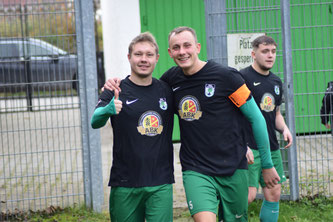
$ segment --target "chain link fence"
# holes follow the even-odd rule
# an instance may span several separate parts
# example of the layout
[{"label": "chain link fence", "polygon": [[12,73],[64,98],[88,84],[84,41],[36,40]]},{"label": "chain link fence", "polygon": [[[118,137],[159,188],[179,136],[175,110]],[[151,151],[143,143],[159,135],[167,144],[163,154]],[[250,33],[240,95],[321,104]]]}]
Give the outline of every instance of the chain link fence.
[{"label": "chain link fence", "polygon": [[[32,210],[42,210],[48,207],[64,207],[85,204],[95,210],[100,210],[100,199],[96,200],[95,196],[103,192],[89,183],[93,179],[92,172],[99,176],[98,170],[92,170],[94,163],[86,156],[94,156],[94,151],[87,148],[93,144],[87,141],[86,136],[88,131],[85,123],[88,118],[86,107],[90,100],[79,82],[87,86],[84,71],[90,71],[91,86],[96,92],[91,95],[95,104],[97,94],[96,69],[94,45],[88,42],[91,35],[94,39],[94,30],[89,30],[84,35],[82,19],[86,19],[92,23],[87,22],[84,27],[93,27],[93,9],[91,1],[58,0],[23,0],[7,1],[0,1],[0,163],[0,221],[14,219],[23,211]],[[93,56],[90,60],[91,65],[84,60],[83,50]],[[94,135],[99,139],[97,131]],[[85,10],[81,5],[85,3]],[[96,180],[96,187],[100,183]]]}]

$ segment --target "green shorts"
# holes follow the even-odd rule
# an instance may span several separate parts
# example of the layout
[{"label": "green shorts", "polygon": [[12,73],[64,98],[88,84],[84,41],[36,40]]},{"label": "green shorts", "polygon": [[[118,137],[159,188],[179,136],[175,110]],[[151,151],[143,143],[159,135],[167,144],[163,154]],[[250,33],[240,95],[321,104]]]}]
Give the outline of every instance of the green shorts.
[{"label": "green shorts", "polygon": [[[259,188],[259,182],[262,188],[266,186],[262,174],[261,161],[259,151],[257,150],[252,149],[252,150],[254,157],[254,163],[248,166],[248,167],[249,187],[254,187]],[[280,150],[275,150],[277,151],[271,151],[271,155],[273,163],[274,166],[280,178],[279,184],[280,184],[287,180],[284,174],[282,159]]]},{"label": "green shorts", "polygon": [[109,204],[109,209],[111,221],[142,222],[146,221],[149,222],[163,221],[168,222],[173,220],[173,191],[172,184],[167,184],[163,185],[150,187],[130,188],[124,187],[113,187],[111,188]]},{"label": "green shorts", "polygon": [[189,210],[192,216],[197,213],[205,211],[209,211],[218,214],[219,220],[228,221],[247,221],[248,197],[248,177],[247,170],[236,170],[232,176],[219,177],[217,176],[209,176],[193,171],[183,171],[183,182],[184,186]]}]

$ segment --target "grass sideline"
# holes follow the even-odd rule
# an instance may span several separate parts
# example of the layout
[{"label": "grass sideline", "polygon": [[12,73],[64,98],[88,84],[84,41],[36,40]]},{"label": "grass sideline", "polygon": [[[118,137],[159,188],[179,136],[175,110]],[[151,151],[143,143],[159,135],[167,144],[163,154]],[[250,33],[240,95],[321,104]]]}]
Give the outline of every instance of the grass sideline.
[{"label": "grass sideline", "polygon": [[[280,201],[280,205],[279,222],[314,222],[312,221],[321,222],[325,222],[332,221],[333,215],[333,197],[327,197],[317,195],[313,197],[304,197],[297,201]],[[256,200],[249,205],[248,216],[249,222],[259,222],[259,213],[261,208],[262,200]]]},{"label": "grass sideline", "polygon": [[[333,197],[329,197],[317,196],[313,197],[304,197],[297,201],[280,201],[280,213],[279,222],[311,222],[309,221],[323,222],[332,221],[333,215]],[[42,211],[23,213],[16,212],[10,215],[7,219],[4,214],[0,214],[0,219],[6,219],[6,221],[17,221],[40,222],[78,222],[76,221],[84,222],[88,222],[92,221],[97,222],[103,222],[110,221],[108,212],[99,213],[93,212],[83,207],[78,207],[61,209],[60,207],[52,207],[52,206]],[[259,218],[258,216],[260,211],[262,200],[255,200],[249,207],[248,216],[249,214],[249,222],[258,222]],[[174,208],[174,222],[181,222],[192,221],[187,208]]]}]

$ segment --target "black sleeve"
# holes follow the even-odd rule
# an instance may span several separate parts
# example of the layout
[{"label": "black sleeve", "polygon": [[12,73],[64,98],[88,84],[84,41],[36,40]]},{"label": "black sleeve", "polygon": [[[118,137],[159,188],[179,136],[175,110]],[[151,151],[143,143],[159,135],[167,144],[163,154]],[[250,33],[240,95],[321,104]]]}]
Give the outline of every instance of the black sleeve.
[{"label": "black sleeve", "polygon": [[170,86],[170,80],[171,70],[170,69],[166,71],[160,78],[160,80],[166,83]]},{"label": "black sleeve", "polygon": [[169,86],[170,88],[173,84],[175,79],[175,75],[176,76],[178,72],[179,74],[180,68],[177,66],[173,66],[175,67],[172,67],[165,72],[160,78],[163,82],[166,82]]}]

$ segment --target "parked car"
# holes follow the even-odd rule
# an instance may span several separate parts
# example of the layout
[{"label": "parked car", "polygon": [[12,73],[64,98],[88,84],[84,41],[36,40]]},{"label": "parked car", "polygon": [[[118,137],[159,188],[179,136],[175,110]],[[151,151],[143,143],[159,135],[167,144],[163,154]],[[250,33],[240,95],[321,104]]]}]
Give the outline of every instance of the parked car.
[{"label": "parked car", "polygon": [[[105,81],[105,77],[104,60],[104,55],[103,51],[99,51],[101,52],[96,52],[96,61],[97,75],[97,79],[98,89],[101,89],[104,85]],[[77,90],[78,88],[78,81],[73,81],[72,86],[73,89]],[[76,74],[73,79],[77,79],[77,78]]]},{"label": "parked car", "polygon": [[77,55],[72,55],[63,50],[44,41],[31,38],[17,38],[15,39],[0,39],[0,89],[5,90],[8,92],[15,92],[25,90],[27,85],[31,85],[33,90],[58,89],[72,88],[72,82],[76,80],[77,66]]},{"label": "parked car", "polygon": [[[69,53],[57,47],[39,39],[29,38],[12,38],[8,39],[0,38],[0,91],[12,92],[25,91],[29,85],[34,91],[39,90],[70,89],[72,88],[76,90],[78,89],[77,73],[77,56]],[[105,79],[103,60],[103,53],[97,53],[98,88],[104,85]]]}]

